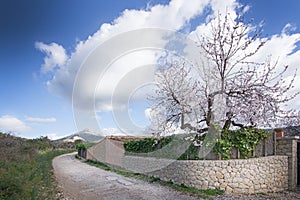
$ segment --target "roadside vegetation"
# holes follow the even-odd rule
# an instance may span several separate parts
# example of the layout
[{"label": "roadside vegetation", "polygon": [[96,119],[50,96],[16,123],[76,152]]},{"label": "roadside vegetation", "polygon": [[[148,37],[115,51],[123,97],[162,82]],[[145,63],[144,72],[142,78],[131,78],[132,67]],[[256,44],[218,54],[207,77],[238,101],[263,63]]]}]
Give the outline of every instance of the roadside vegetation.
[{"label": "roadside vegetation", "polygon": [[[197,134],[175,135],[158,138],[147,138],[140,140],[131,140],[124,143],[125,154],[135,156],[156,157],[161,158],[183,160],[199,160],[199,152],[201,146],[209,147],[213,144],[212,152],[216,154],[219,159],[230,159],[232,154],[233,149],[237,149],[240,153],[242,159],[245,159],[253,157],[253,153],[257,145],[269,137],[268,131],[266,130],[254,128],[242,128],[244,129],[232,130],[223,130],[219,139],[216,139],[216,143],[211,143],[211,141],[205,141],[205,134],[201,136]],[[186,151],[182,153],[182,149],[186,149]]]},{"label": "roadside vegetation", "polygon": [[52,169],[52,159],[57,156],[66,153],[75,151],[76,149],[68,146],[60,146],[59,148],[51,141],[47,137],[43,137],[36,139],[26,139],[14,136],[4,133],[0,133],[0,199],[6,200],[31,199],[58,199],[58,191]]}]

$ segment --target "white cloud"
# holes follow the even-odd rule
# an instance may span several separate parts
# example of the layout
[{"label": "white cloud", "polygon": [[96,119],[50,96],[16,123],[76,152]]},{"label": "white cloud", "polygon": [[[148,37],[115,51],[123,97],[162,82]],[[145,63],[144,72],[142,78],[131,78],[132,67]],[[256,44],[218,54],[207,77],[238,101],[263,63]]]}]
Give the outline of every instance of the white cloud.
[{"label": "white cloud", "polygon": [[116,128],[104,128],[102,129],[101,130],[101,135],[104,136],[109,136],[114,135],[118,136],[127,135],[123,133],[118,129]]},{"label": "white cloud", "polygon": [[56,118],[53,117],[49,118],[38,118],[32,117],[28,117],[24,120],[30,122],[38,122],[45,123],[52,122],[56,122]]},{"label": "white cloud", "polygon": [[[65,52],[63,48],[57,44],[46,45],[42,43],[37,43],[36,47],[46,53],[45,62],[42,67],[42,72],[53,72],[53,76],[47,83],[49,90],[52,92],[70,100],[72,99],[73,86],[76,75],[82,63],[95,47],[112,37],[120,33],[123,33],[132,30],[151,27],[152,28],[160,28],[172,30],[178,30],[186,26],[191,19],[196,16],[201,14],[204,8],[209,4],[209,0],[173,0],[167,5],[156,5],[146,10],[126,10],[117,18],[111,23],[105,23],[100,26],[99,30],[89,36],[86,40],[80,41],[76,45],[75,50],[66,61]],[[93,88],[95,87],[88,82],[82,84],[82,88],[81,103],[84,104],[94,97],[94,90],[89,90],[89,88]],[[96,99],[97,103],[100,102],[103,107],[109,107],[111,93],[110,86],[106,90],[101,92],[101,98]],[[114,83],[116,79],[113,74],[111,79],[107,79],[108,87],[112,83]],[[93,69],[90,74],[87,74],[88,79],[94,75],[97,69]],[[53,54],[54,52],[54,48],[59,49],[57,56]],[[56,65],[60,67],[53,71]],[[104,69],[107,66],[97,66]],[[94,62],[98,62],[96,58]],[[120,42],[120,47],[123,47]],[[111,51],[109,48],[107,52]],[[144,76],[148,76],[146,73]]]},{"label": "white cloud", "polygon": [[[41,72],[53,74],[52,78],[48,80],[47,85],[50,91],[67,99],[71,102],[72,100],[74,82],[82,64],[89,55],[100,45],[105,45],[107,41],[118,34],[133,30],[137,30],[143,28],[159,28],[177,31],[181,30],[188,26],[190,20],[203,14],[203,10],[208,8],[212,10],[211,15],[206,17],[206,23],[202,23],[192,32],[188,33],[189,37],[197,42],[197,35],[207,34],[210,27],[211,20],[219,13],[230,13],[233,20],[237,17],[235,10],[241,6],[236,0],[171,0],[168,5],[161,5],[149,6],[144,10],[126,10],[111,23],[102,24],[96,32],[88,36],[86,40],[79,41],[76,45],[75,50],[67,57],[65,49],[56,43],[52,43],[48,45],[41,42],[36,42],[36,48],[47,54],[41,67]],[[153,62],[156,57],[146,52],[136,51],[138,53],[116,58],[114,56],[108,66],[102,65],[100,59],[109,57],[111,53],[115,52],[120,48],[124,48],[123,42],[119,42],[116,48],[106,49],[103,55],[91,57],[90,63],[92,67],[86,71],[85,80],[80,80],[80,84],[77,85],[78,95],[73,97],[77,99],[76,106],[92,111],[97,111],[112,110],[111,97],[114,93],[115,88],[125,76],[129,79],[121,85],[122,91],[117,95],[115,95],[116,101],[114,108],[122,109],[126,108],[124,101],[133,81],[137,79],[146,80],[151,73],[141,73],[136,77],[127,75],[136,68]],[[300,35],[296,33],[292,34],[293,26],[288,23],[283,29],[281,34],[267,38],[268,42],[254,57],[257,60],[265,60],[266,56],[272,55],[275,60],[278,59],[278,66],[286,65],[290,65],[290,70],[288,75],[291,75],[294,69],[297,68],[300,61],[300,51],[295,51],[297,41],[299,41]],[[299,74],[295,84],[299,90],[300,81],[300,77]],[[242,12],[248,12],[249,6],[244,6]],[[105,71],[100,77],[98,71]],[[300,97],[294,101],[300,103]],[[98,80],[97,84],[90,80]],[[96,107],[89,104],[95,103]],[[95,84],[101,85],[96,88]],[[84,125],[80,128],[86,128]]]},{"label": "white cloud", "polygon": [[[217,14],[221,14],[223,15],[227,13],[230,13],[231,17],[232,15],[233,19],[235,19],[237,15],[236,14],[235,9],[240,6],[239,5],[236,0],[227,0],[223,1],[217,0],[212,0],[210,5],[213,12],[213,17],[215,17],[219,15]],[[212,17],[211,15],[210,18]]]},{"label": "white cloud", "polygon": [[65,49],[62,46],[55,43],[52,43],[48,45],[42,42],[36,42],[35,45],[35,47],[46,54],[46,56],[44,59],[44,63],[41,68],[41,72],[44,73],[51,72],[56,68],[54,67],[59,67],[63,66],[66,62],[68,57],[67,57]]},{"label": "white cloud", "polygon": [[[275,35],[269,38],[264,46],[260,50],[257,54],[253,56],[254,61],[258,61],[260,62],[266,60],[267,56],[271,56],[271,60],[274,65],[277,61],[277,72],[281,72],[285,66],[289,66],[287,71],[284,75],[284,79],[288,84],[296,71],[297,71],[297,75],[294,81],[294,88],[290,91],[288,95],[291,95],[299,91],[300,91],[300,74],[299,70],[300,56],[300,50],[297,50],[297,44],[300,40],[300,33],[288,34],[285,29],[290,25],[286,25],[282,30],[281,34]],[[295,108],[300,107],[300,94],[294,99],[288,103],[287,108]]]},{"label": "white cloud", "polygon": [[31,128],[22,121],[15,117],[7,115],[0,117],[0,130],[3,131],[11,132],[22,133],[29,131]]},{"label": "white cloud", "polygon": [[282,30],[282,34],[288,34],[296,30],[297,28],[297,27],[289,23],[287,23]]}]

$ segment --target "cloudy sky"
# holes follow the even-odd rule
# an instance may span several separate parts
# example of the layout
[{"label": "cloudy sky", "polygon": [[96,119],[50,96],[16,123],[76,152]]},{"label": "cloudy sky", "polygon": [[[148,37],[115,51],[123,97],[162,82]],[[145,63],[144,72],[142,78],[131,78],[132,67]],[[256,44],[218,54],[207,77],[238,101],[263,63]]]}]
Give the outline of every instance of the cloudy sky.
[{"label": "cloudy sky", "polygon": [[[268,38],[268,43],[261,51],[259,56],[271,55],[278,60],[280,65],[288,64],[294,70],[300,67],[300,20],[299,16],[300,4],[299,0],[273,1],[249,0],[141,0],[121,0],[111,1],[88,0],[84,1],[76,0],[29,0],[25,1],[17,0],[1,0],[0,5],[0,85],[1,92],[0,109],[0,130],[14,133],[21,136],[31,138],[42,136],[48,136],[52,138],[67,135],[74,132],[78,129],[89,128],[108,133],[117,132],[115,128],[127,122],[121,115],[129,112],[130,118],[138,128],[148,124],[145,114],[147,104],[139,99],[151,80],[153,56],[161,53],[144,49],[135,51],[146,44],[136,42],[139,37],[148,35],[137,31],[143,28],[157,28],[181,33],[192,39],[197,34],[205,32],[206,24],[216,13],[229,12],[234,13],[237,8],[246,10],[246,19],[254,19],[254,24],[258,24],[264,21],[264,26],[262,38]],[[290,105],[300,110],[300,102],[299,97]],[[97,60],[107,53],[114,56],[109,60]],[[143,66],[140,71],[136,71],[139,66]],[[154,41],[153,36],[156,32],[149,36]],[[112,106],[116,111],[112,115]],[[83,82],[82,77],[88,80]]]}]

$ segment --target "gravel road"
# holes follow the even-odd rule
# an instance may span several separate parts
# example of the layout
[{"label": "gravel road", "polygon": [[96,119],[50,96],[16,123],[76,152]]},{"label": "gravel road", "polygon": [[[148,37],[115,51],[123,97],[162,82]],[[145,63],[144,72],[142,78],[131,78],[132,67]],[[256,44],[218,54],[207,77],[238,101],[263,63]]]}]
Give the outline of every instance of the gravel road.
[{"label": "gravel road", "polygon": [[124,177],[117,174],[100,169],[86,164],[75,158],[75,154],[67,154],[56,157],[53,162],[54,173],[59,185],[63,191],[64,195],[68,199],[88,200],[92,199],[103,200],[176,200],[192,200],[197,199],[188,195],[154,183],[151,184],[141,181]]}]

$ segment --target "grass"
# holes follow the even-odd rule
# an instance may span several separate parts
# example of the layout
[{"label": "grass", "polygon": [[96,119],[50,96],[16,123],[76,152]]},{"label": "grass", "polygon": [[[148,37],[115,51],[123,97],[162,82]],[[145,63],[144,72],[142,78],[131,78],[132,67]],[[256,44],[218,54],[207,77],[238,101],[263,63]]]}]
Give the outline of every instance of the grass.
[{"label": "grass", "polygon": [[89,164],[89,165],[97,167],[107,171],[110,171],[116,173],[125,177],[133,178],[141,180],[146,180],[141,174],[137,173],[133,173],[125,171],[119,169],[113,168],[103,163],[90,160],[86,160],[85,163]]},{"label": "grass", "polygon": [[57,156],[71,151],[69,150],[52,151],[51,144],[49,140],[45,138],[30,140],[16,137],[6,134],[0,133],[0,199],[3,200],[36,199],[57,199],[57,195],[58,191],[52,168],[52,159]]},{"label": "grass", "polygon": [[44,152],[39,154],[33,158],[19,162],[17,161],[6,163],[1,162],[0,193],[0,199],[39,199],[55,199],[55,195],[57,194],[56,182],[53,176],[52,167],[52,159],[57,156],[65,153],[70,151],[50,151],[48,152]]},{"label": "grass", "polygon": [[209,198],[215,196],[224,194],[224,192],[223,190],[215,189],[211,189],[203,190],[192,187],[188,187],[182,184],[180,185],[176,185],[172,183],[167,183],[167,185],[168,185],[174,189],[180,191],[188,193],[192,195],[204,198]]},{"label": "grass", "polygon": [[91,160],[87,160],[87,161],[84,162],[88,164],[89,164],[89,165],[97,167],[107,171],[110,171],[111,169],[109,166],[103,163],[97,162]]},{"label": "grass", "polygon": [[224,194],[224,190],[214,189],[203,190],[192,187],[189,187],[182,184],[181,185],[177,185],[175,184],[171,181],[164,181],[158,178],[152,176],[148,176],[138,173],[134,173],[125,171],[111,167],[110,166],[103,163],[90,160],[86,160],[85,163],[86,163],[93,166],[98,167],[104,170],[113,172],[126,177],[133,178],[151,183],[155,182],[168,187],[172,188],[172,189],[186,193],[196,197],[208,199],[213,199],[214,196],[220,195]]}]

